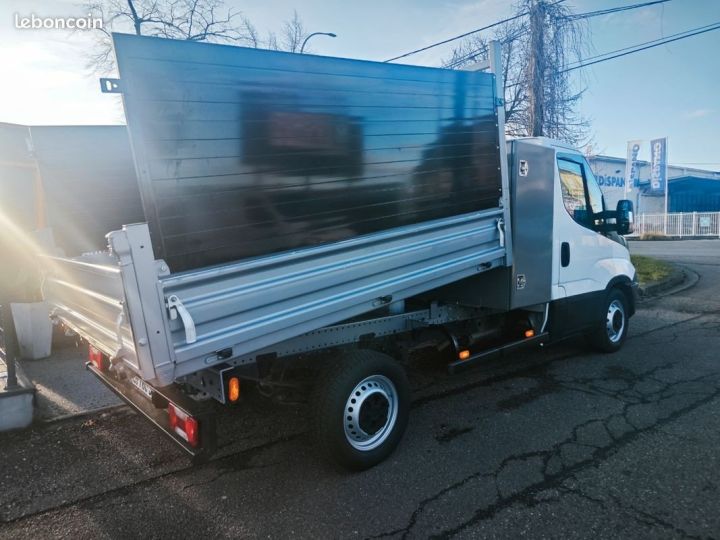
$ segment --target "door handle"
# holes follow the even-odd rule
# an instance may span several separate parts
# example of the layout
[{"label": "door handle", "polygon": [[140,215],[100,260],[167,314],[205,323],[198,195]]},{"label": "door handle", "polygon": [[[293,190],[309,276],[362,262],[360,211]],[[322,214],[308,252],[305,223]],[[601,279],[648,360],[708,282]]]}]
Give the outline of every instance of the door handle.
[{"label": "door handle", "polygon": [[561,267],[565,267],[569,266],[570,262],[570,246],[568,242],[562,242],[561,247]]}]

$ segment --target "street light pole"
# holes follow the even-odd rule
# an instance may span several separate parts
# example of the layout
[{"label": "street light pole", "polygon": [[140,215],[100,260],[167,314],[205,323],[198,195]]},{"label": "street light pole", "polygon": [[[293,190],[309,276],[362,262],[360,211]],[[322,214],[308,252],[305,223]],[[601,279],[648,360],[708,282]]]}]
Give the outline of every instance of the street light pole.
[{"label": "street light pole", "polygon": [[314,32],[307,36],[303,42],[300,50],[300,54],[303,54],[304,50],[305,47],[310,38],[317,35],[323,35],[328,36],[333,38],[337,37],[335,33],[325,32]]}]

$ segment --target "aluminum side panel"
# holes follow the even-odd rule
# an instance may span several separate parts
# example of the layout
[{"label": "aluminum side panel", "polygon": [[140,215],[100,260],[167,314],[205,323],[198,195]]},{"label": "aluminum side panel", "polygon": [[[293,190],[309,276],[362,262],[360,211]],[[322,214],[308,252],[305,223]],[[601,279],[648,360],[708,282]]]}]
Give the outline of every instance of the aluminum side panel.
[{"label": "aluminum side panel", "polygon": [[111,357],[119,353],[131,367],[139,371],[130,319],[126,308],[124,284],[117,259],[107,254],[97,253],[73,259],[54,257],[43,257],[39,259],[43,267],[44,277],[42,292],[51,309],[51,314],[59,319],[75,332]]},{"label": "aluminum side panel", "polygon": [[186,344],[184,328],[179,320],[171,321],[171,336],[174,348],[176,378],[216,362],[212,357],[215,351],[232,346],[234,356],[247,354],[302,334],[378,308],[389,302],[407,298],[504,264],[505,249],[501,246],[497,226],[502,210],[498,209],[405,228],[324,246],[176,275],[161,279],[164,296],[177,295],[194,320],[198,340],[194,343]]},{"label": "aluminum side panel", "polygon": [[165,260],[173,273],[340,241],[391,229],[498,207],[501,191],[495,76],[489,74],[297,54],[220,45],[116,34],[114,40],[125,110],[145,213],[156,257]]}]

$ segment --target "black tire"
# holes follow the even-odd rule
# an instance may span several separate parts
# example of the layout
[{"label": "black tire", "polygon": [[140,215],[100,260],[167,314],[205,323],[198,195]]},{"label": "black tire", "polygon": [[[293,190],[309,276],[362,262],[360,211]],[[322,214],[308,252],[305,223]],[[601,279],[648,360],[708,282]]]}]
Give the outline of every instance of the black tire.
[{"label": "black tire", "polygon": [[[391,454],[403,436],[408,421],[410,400],[410,387],[403,367],[391,357],[372,350],[354,350],[343,353],[329,364],[318,379],[313,400],[313,418],[315,441],[319,450],[329,459],[350,470],[365,470],[381,462]],[[359,408],[355,400],[360,400]]]},{"label": "black tire", "polygon": [[612,289],[608,294],[603,305],[602,317],[603,321],[599,327],[588,335],[589,339],[592,346],[600,352],[609,353],[617,352],[623,345],[627,337],[629,322],[629,304],[626,295],[618,289]]}]

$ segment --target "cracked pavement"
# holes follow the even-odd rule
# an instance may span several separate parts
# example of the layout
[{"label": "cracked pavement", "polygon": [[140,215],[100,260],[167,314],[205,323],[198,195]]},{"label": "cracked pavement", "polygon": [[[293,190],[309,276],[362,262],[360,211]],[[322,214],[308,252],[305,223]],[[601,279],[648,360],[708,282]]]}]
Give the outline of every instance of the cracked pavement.
[{"label": "cracked pavement", "polygon": [[0,436],[0,538],[71,537],[82,538],[237,537],[390,538],[461,537],[704,538],[720,536],[720,393],[720,241],[634,243],[631,250],[676,261],[699,277],[692,287],[644,302],[631,322],[630,338],[623,350],[613,356],[590,353],[581,341],[516,354],[455,376],[444,374],[441,357],[413,371],[414,401],[409,428],[398,450],[384,463],[365,473],[349,474],[321,461],[314,453],[302,405],[274,405],[253,395],[220,421],[225,433],[217,459],[195,467],[162,435],[125,408],[36,426],[29,430]]}]

